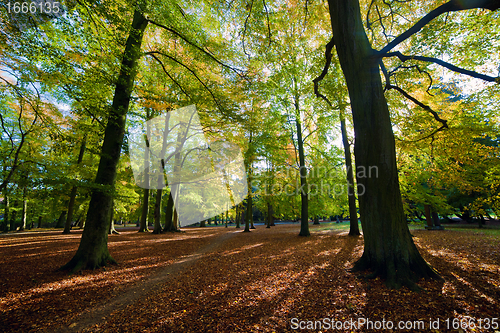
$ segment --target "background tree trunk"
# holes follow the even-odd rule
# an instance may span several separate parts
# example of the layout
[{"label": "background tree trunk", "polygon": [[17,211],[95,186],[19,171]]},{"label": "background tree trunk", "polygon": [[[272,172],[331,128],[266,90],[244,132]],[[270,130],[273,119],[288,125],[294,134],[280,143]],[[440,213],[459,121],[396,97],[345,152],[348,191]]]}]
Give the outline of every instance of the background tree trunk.
[{"label": "background tree trunk", "polygon": [[[65,226],[63,233],[66,234],[70,233],[71,226],[71,222],[73,217],[74,206],[77,192],[77,187],[73,186],[71,190],[69,202],[67,210],[67,216]],[[84,153],[86,148],[86,138],[85,136],[80,147],[79,156],[78,155],[77,165],[81,164],[83,160]]]},{"label": "background tree trunk", "polygon": [[[300,188],[301,204],[301,227],[300,231],[299,236],[310,236],[308,221],[308,199],[307,176],[307,170],[305,164],[305,159],[301,127],[300,116],[299,110],[296,116],[296,123],[297,135],[299,158]],[[296,105],[298,111],[299,106],[297,100]]]},{"label": "background tree trunk", "polygon": [[23,187],[23,196],[22,207],[21,220],[21,224],[19,228],[19,231],[22,231],[26,229],[27,209],[27,204],[26,191],[27,193],[26,187]]},{"label": "background tree trunk", "polygon": [[120,73],[117,81],[112,105],[106,126],[101,152],[101,156],[95,181],[101,187],[93,189],[90,202],[85,225],[78,250],[72,259],[60,269],[68,269],[75,271],[88,268],[93,269],[104,265],[108,262],[116,262],[109,253],[107,244],[108,238],[108,231],[112,206],[114,186],[117,170],[117,166],[120,156],[126,126],[126,119],[137,70],[138,61],[141,55],[141,46],[144,32],[148,23],[138,8],[134,12],[132,26],[125,47],[122,60]]},{"label": "background tree trunk", "polygon": [[347,171],[346,175],[348,186],[348,203],[349,207],[350,227],[349,236],[355,236],[360,235],[359,227],[358,222],[356,202],[353,173],[352,160],[351,155],[350,146],[347,135],[345,119],[344,111],[345,110],[341,109],[340,114],[341,128],[341,132],[344,151],[346,170]]},{"label": "background tree trunk", "polygon": [[154,228],[153,233],[156,234],[160,234],[162,231],[161,222],[160,224],[161,212],[161,208],[162,194],[163,190],[161,189],[157,189],[156,194],[155,202],[154,215]]},{"label": "background tree trunk", "polygon": [[3,231],[8,231],[9,229],[9,217],[10,199],[7,193],[6,189],[4,189],[4,207],[3,226]]},{"label": "background tree trunk", "polygon": [[174,203],[172,193],[170,192],[165,213],[165,223],[163,231],[172,231],[173,221],[173,217]]},{"label": "background tree trunk", "polygon": [[361,177],[357,172],[357,183],[364,193],[358,193],[362,226],[364,233],[364,253],[356,263],[353,270],[371,269],[375,272],[371,275],[386,278],[386,285],[391,288],[397,288],[403,285],[416,289],[415,281],[422,277],[438,277],[437,273],[422,258],[414,244],[407,226],[401,199],[396,162],[395,145],[389,111],[382,87],[378,61],[374,54],[363,27],[358,0],[328,0],[329,8],[336,49],[347,84],[351,105],[356,142],[354,149],[357,168],[364,167],[367,171],[371,167],[377,167],[377,176]]}]

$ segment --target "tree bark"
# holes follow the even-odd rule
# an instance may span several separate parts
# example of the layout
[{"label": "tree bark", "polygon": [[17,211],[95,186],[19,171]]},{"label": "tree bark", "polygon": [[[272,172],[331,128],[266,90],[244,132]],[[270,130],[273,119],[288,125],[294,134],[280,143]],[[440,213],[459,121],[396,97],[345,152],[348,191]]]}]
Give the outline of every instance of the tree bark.
[{"label": "tree bark", "polygon": [[174,203],[172,193],[170,192],[167,204],[165,215],[165,223],[163,231],[167,232],[168,231],[172,231],[173,219],[173,215]]},{"label": "tree bark", "polygon": [[346,175],[348,186],[348,203],[349,207],[350,227],[349,236],[356,236],[360,235],[359,227],[358,223],[356,201],[355,193],[353,172],[351,155],[350,146],[347,135],[345,118],[344,114],[344,110],[340,110],[341,132],[344,151],[346,170],[347,171]]},{"label": "tree bark", "polygon": [[426,204],[424,204],[424,208],[426,221],[428,229],[433,227],[433,222],[431,216],[431,212],[430,205]]},{"label": "tree bark", "polygon": [[270,228],[272,224],[273,226],[274,224],[274,220],[273,215],[274,213],[272,204],[269,201],[267,204],[267,224],[266,228]]},{"label": "tree bark", "polygon": [[357,173],[357,186],[363,189],[363,193],[358,193],[362,227],[364,232],[364,253],[354,266],[353,271],[370,269],[374,271],[371,277],[380,276],[386,279],[386,285],[391,288],[397,288],[404,285],[417,290],[415,282],[422,277],[439,278],[437,272],[430,267],[421,256],[414,244],[406,223],[401,197],[396,163],[395,144],[388,106],[384,96],[378,63],[364,30],[358,0],[328,0],[335,46],[347,84],[351,105],[356,142],[354,149],[357,169],[361,166],[367,169],[375,167],[377,171],[376,177],[366,177]]},{"label": "tree bark", "polygon": [[298,103],[298,98],[296,98],[296,106],[297,112],[296,119],[297,139],[298,143],[299,161],[300,184],[301,208],[301,227],[300,231],[299,236],[310,236],[308,220],[308,199],[307,176],[307,170],[305,164],[305,158],[302,135],[299,106]]},{"label": "tree bark", "polygon": [[[67,210],[67,214],[65,226],[63,233],[66,234],[70,233],[71,227],[71,223],[73,216],[75,200],[76,200],[77,188],[76,186],[73,186],[71,190],[69,202]],[[80,147],[79,154],[77,162],[77,165],[81,164],[86,147],[86,138],[85,136]]]},{"label": "tree bark", "polygon": [[141,55],[141,48],[144,32],[148,23],[137,7],[134,12],[131,29],[124,50],[120,73],[117,81],[112,105],[106,126],[101,152],[101,156],[95,181],[100,186],[93,189],[86,220],[79,247],[73,258],[60,269],[68,269],[74,272],[83,269],[93,269],[105,265],[109,262],[115,263],[109,252],[107,244],[108,238],[108,231],[112,206],[114,186],[117,172],[117,166],[120,156],[125,131],[126,119],[130,103],[130,99],[134,86],[134,82],[137,72],[138,61]]},{"label": "tree bark", "polygon": [[9,216],[10,200],[8,195],[6,189],[4,189],[4,202],[5,206],[4,207],[3,226],[3,231],[7,232],[9,229]]},{"label": "tree bark", "polygon": [[27,208],[27,204],[26,191],[27,193],[26,187],[23,187],[23,198],[22,211],[21,220],[21,224],[19,228],[19,231],[22,231],[26,229]]},{"label": "tree bark", "polygon": [[66,210],[62,210],[55,227],[58,228],[62,228],[64,226],[65,220],[67,213],[67,211]]},{"label": "tree bark", "polygon": [[156,194],[155,202],[154,215],[154,225],[153,234],[160,234],[162,231],[161,222],[160,224],[161,212],[161,208],[162,194],[163,190],[161,189],[157,189]]}]

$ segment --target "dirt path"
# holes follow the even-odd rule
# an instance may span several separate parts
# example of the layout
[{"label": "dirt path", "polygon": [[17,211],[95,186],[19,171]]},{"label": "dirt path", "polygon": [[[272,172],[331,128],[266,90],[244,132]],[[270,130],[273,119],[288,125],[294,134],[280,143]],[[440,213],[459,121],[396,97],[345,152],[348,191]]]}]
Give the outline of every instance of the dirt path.
[{"label": "dirt path", "polygon": [[221,235],[216,238],[209,244],[201,248],[193,254],[186,256],[170,265],[129,288],[122,293],[109,300],[104,304],[84,313],[68,326],[55,331],[59,333],[67,333],[80,332],[85,329],[98,324],[114,312],[121,311],[127,306],[158,291],[167,282],[172,279],[181,272],[185,271],[203,256],[212,252],[219,247],[226,241],[241,231],[232,231]]}]

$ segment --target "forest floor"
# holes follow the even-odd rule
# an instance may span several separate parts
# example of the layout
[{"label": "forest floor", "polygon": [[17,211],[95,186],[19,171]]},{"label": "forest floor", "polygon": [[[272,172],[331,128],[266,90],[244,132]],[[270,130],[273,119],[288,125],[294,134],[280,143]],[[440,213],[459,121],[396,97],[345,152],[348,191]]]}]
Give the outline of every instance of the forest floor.
[{"label": "forest floor", "polygon": [[[33,232],[0,237],[0,332],[292,332],[296,327],[315,328],[303,331],[327,332],[329,323],[340,332],[379,332],[406,326],[408,332],[499,332],[500,317],[500,238],[498,230],[463,230],[457,229],[440,231],[412,230],[417,247],[426,260],[442,274],[445,282],[421,280],[418,285],[426,290],[416,294],[405,288],[389,291],[380,279],[364,280],[348,270],[362,254],[363,238],[347,236],[347,224],[323,223],[311,226],[311,237],[298,237],[299,224],[281,224],[269,229],[259,226],[249,234],[233,227],[185,228],[183,232],[157,235],[127,231],[109,237],[110,253],[120,264],[70,275],[56,270],[73,256],[78,246],[82,231],[66,235],[56,232]],[[367,329],[371,322],[374,330]]]}]

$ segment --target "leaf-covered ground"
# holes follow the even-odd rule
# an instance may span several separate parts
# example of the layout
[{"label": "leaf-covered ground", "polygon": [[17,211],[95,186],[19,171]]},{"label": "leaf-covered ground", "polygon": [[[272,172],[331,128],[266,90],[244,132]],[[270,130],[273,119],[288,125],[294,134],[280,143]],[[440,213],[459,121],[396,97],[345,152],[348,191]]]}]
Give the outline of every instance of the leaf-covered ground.
[{"label": "leaf-covered ground", "polygon": [[[110,236],[109,250],[120,265],[71,275],[55,270],[71,258],[78,246],[81,233],[76,232],[68,236],[57,233],[32,233],[0,237],[0,332],[76,332],[291,332],[297,327],[310,328],[302,331],[376,332],[392,330],[414,332],[494,332],[500,316],[500,240],[497,232],[448,230],[442,231],[413,230],[414,239],[422,254],[445,278],[445,282],[422,281],[418,284],[427,291],[413,293],[406,289],[388,290],[380,279],[366,281],[347,271],[362,252],[362,238],[349,238],[345,229],[336,224],[311,225],[311,238],[298,237],[299,225],[285,224],[268,229],[262,226],[248,234],[234,228],[192,228],[182,233],[155,235],[130,231]],[[338,326],[336,330],[328,329],[328,325]],[[400,324],[408,330],[398,330]]]}]

